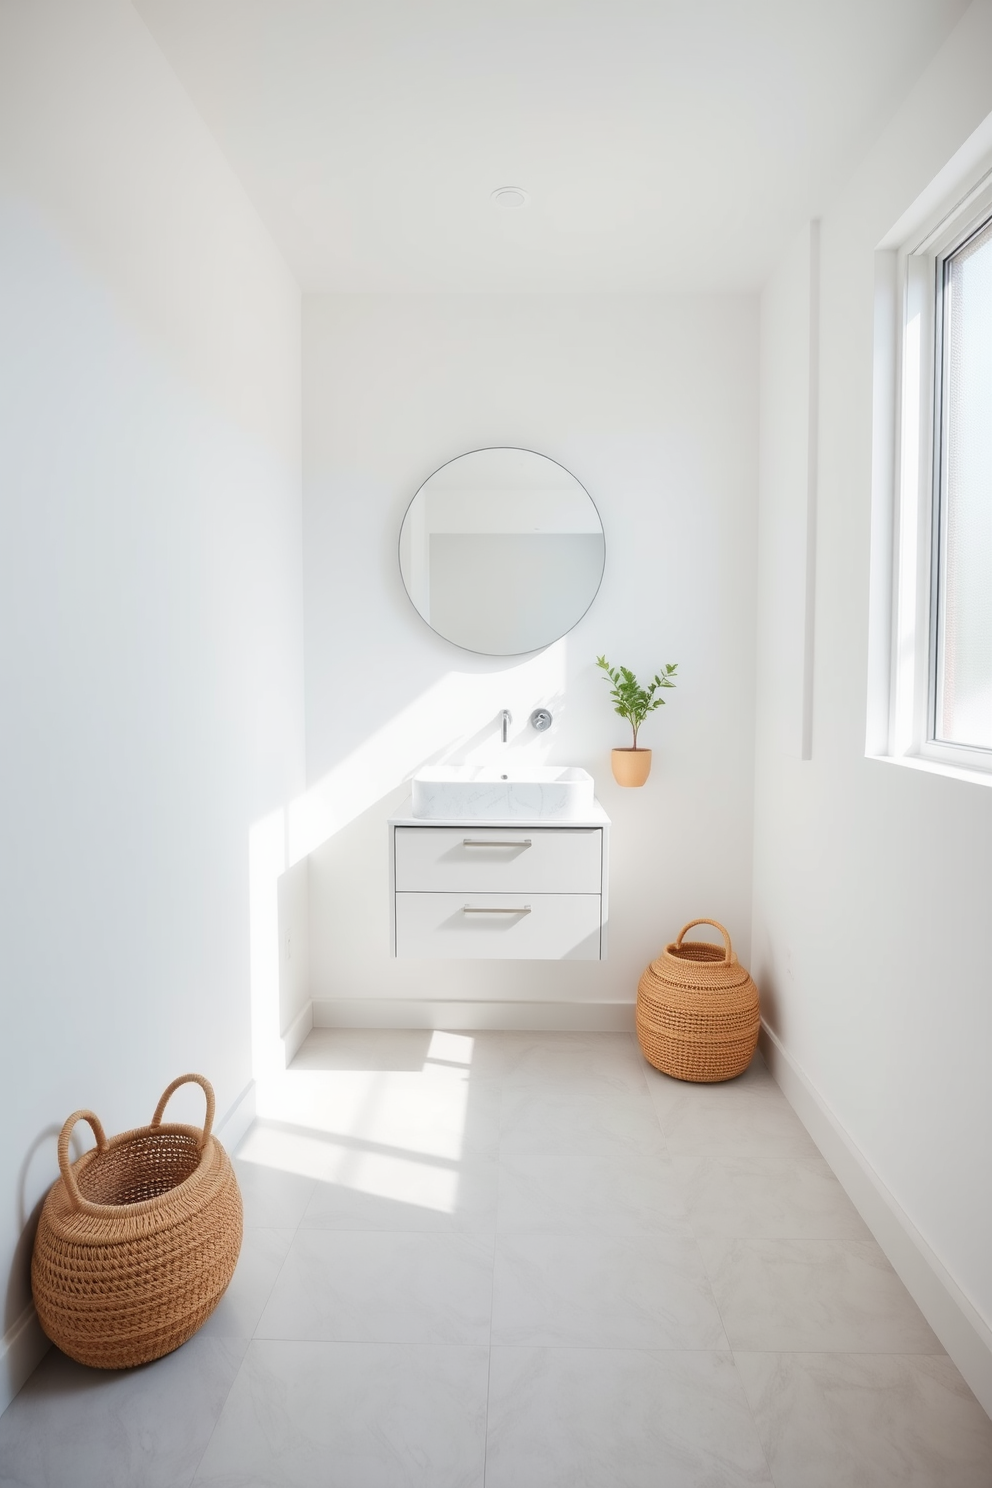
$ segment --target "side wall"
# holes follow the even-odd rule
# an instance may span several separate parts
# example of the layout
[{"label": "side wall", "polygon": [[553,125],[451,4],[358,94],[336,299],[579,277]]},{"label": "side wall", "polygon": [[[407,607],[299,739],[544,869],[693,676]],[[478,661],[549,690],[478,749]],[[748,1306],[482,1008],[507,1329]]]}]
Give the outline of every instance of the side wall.
[{"label": "side wall", "polygon": [[[63,1118],[76,1107],[95,1108],[110,1133],[148,1121],[160,1091],[180,1071],[203,1070],[215,1084],[220,1119],[251,1082],[248,830],[303,785],[299,453],[299,291],[140,19],[120,0],[32,0],[0,11],[0,669],[3,679],[0,965],[3,983],[0,1098],[0,1269],[4,1290],[0,1407],[18,1386],[42,1347],[29,1305],[28,1267],[35,1215],[56,1170],[55,1138]],[[194,1120],[202,1113],[191,1093],[174,1104]]]},{"label": "side wall", "polygon": [[865,759],[871,525],[874,248],[992,108],[992,7],[972,7],[822,223],[813,757],[804,763],[784,743],[797,730],[795,678],[775,665],[782,649],[776,626],[800,623],[802,602],[782,524],[806,502],[805,462],[796,456],[797,426],[806,415],[787,395],[787,376],[802,363],[808,330],[808,239],[797,242],[767,289],[763,301],[759,676],[755,812],[754,959],[779,1074],[840,1174],[861,1193],[864,1210],[986,1408],[992,1410],[992,1201],[987,1152],[992,1106],[987,1054],[992,1044],[992,982],[985,943],[992,889],[992,789]]},{"label": "side wall", "polygon": [[[485,1002],[504,1020],[528,1016],[501,1003],[621,1003],[628,1017],[640,971],[684,921],[710,912],[728,924],[744,959],[749,953],[757,379],[757,299],[748,297],[396,296],[319,296],[304,300],[304,390],[305,551],[312,983],[315,999],[366,1000],[352,1015],[367,1021],[380,1013],[369,1000],[458,999],[461,1019]],[[386,820],[410,790],[405,782],[422,762],[493,759],[498,751],[498,715],[505,706],[514,714],[507,760],[542,759],[589,768],[613,824],[609,958],[606,962],[422,962],[390,959]],[[608,543],[605,581],[590,611],[567,639],[530,658],[499,660],[472,655],[437,637],[415,612],[400,582],[396,544],[404,510],[423,479],[460,452],[489,445],[518,445],[550,455],[581,479],[600,509]],[[678,688],[646,723],[640,742],[656,751],[647,787],[622,791],[610,776],[610,747],[629,743],[594,662],[600,652],[644,675],[669,660],[680,665]],[[535,735],[527,720],[537,706],[549,706],[556,720],[548,734]]]}]

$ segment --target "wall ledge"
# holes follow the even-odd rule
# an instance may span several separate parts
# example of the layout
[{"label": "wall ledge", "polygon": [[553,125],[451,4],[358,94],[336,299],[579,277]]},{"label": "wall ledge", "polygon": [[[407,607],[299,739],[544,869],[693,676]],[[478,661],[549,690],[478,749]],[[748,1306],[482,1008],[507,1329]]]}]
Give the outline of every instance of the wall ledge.
[{"label": "wall ledge", "polygon": [[635,1003],[631,1002],[590,1002],[489,1000],[357,999],[313,999],[313,1028],[435,1029],[463,1029],[479,1031],[566,1031],[633,1032]]},{"label": "wall ledge", "polygon": [[992,772],[986,772],[968,768],[943,761],[928,759],[913,755],[893,755],[868,752],[864,758],[873,762],[899,766],[942,777],[949,779],[985,787],[992,787]]},{"label": "wall ledge", "polygon": [[986,1412],[992,1417],[992,1330],[941,1262],[797,1062],[789,1054],[776,1034],[763,1022],[759,1044],[771,1072],[947,1352]]}]

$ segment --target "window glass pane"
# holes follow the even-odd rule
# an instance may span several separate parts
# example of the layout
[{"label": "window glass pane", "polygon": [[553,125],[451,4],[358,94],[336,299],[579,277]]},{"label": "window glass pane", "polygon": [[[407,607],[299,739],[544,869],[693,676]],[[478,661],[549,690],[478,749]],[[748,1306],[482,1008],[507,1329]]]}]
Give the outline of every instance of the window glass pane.
[{"label": "window glass pane", "polygon": [[940,549],[938,568],[938,639],[935,738],[972,747],[992,748],[992,221],[944,263]]}]

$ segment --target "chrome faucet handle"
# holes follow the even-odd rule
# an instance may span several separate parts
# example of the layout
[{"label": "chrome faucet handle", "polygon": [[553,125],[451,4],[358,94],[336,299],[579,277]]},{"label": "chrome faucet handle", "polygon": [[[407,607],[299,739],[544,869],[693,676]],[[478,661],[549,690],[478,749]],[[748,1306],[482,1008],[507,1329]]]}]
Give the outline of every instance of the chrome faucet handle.
[{"label": "chrome faucet handle", "polygon": [[545,731],[551,727],[553,720],[553,716],[549,710],[542,708],[537,708],[531,715],[529,720],[531,725],[536,731],[541,732]]}]

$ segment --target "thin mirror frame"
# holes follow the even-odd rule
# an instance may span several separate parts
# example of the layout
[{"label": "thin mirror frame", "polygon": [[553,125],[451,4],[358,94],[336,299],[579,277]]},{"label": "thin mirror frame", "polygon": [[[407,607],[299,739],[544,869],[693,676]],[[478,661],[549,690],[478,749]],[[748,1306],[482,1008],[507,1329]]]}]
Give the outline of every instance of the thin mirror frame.
[{"label": "thin mirror frame", "polygon": [[[582,482],[566,467],[551,457],[522,446],[482,446],[459,454],[442,463],[423,480],[404,510],[397,537],[397,564],[403,589],[418,618],[442,640],[469,654],[497,658],[533,655],[555,644],[575,629],[592,607],[601,589],[606,570],[608,551],[605,527],[598,506]],[[492,450],[507,450],[534,455],[555,465],[573,480],[589,501],[598,521],[603,541],[603,562],[598,583],[585,608],[567,629],[540,645],[518,652],[488,652],[461,645],[434,627],[424,616],[414,601],[406,582],[402,565],[402,533],[414,504],[423,490],[438,473],[457,461],[474,454],[486,453]]]}]

